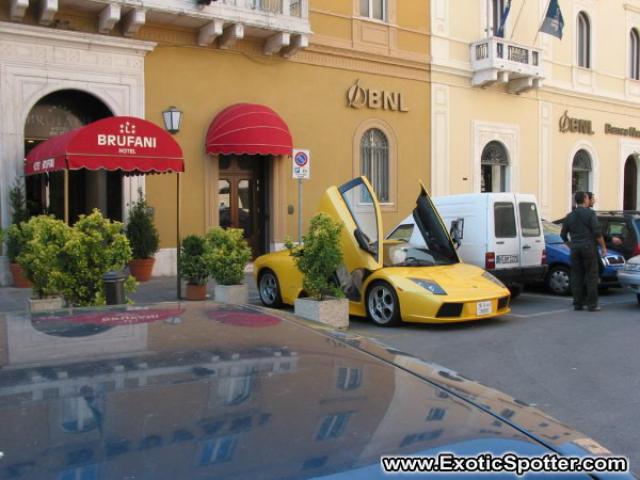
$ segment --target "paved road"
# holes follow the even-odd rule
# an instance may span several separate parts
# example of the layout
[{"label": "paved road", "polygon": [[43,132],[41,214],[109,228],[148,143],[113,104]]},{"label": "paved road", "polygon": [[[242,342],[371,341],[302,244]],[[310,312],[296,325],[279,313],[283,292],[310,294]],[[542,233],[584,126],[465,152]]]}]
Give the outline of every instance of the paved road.
[{"label": "paved road", "polygon": [[615,290],[602,298],[603,310],[597,313],[573,311],[570,298],[527,292],[514,301],[512,314],[500,319],[452,326],[406,325],[391,329],[380,329],[362,320],[352,319],[350,330],[366,336],[375,337],[392,346],[426,360],[435,362],[534,405],[576,429],[594,438],[617,454],[624,454],[630,458],[633,471],[640,474],[640,331],[640,309],[634,296]]}]

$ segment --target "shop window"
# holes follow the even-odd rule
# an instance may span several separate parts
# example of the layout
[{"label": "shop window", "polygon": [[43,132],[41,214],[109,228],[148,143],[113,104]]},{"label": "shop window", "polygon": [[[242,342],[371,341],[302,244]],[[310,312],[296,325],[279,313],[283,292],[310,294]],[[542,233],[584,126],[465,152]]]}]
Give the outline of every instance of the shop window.
[{"label": "shop window", "polygon": [[360,0],[360,14],[361,16],[379,20],[382,21],[386,21],[387,0]]},{"label": "shop window", "polygon": [[578,66],[585,68],[591,68],[591,31],[590,20],[585,12],[579,12],[577,19],[577,44]]},{"label": "shop window", "polygon": [[630,32],[630,42],[629,46],[630,62],[629,61],[630,70],[629,74],[630,78],[636,80],[640,80],[640,35],[637,29],[633,28]]},{"label": "shop window", "polygon": [[492,141],[487,144],[483,150],[481,158],[481,192],[504,192],[508,191],[507,187],[508,183],[509,163],[507,152],[503,144],[497,141]]},{"label": "shop window", "polygon": [[389,143],[385,134],[380,129],[372,128],[365,132],[361,140],[361,174],[367,177],[373,187],[378,199],[382,203],[386,203],[390,202],[389,184]]},{"label": "shop window", "polygon": [[590,192],[591,186],[592,164],[590,154],[585,150],[581,149],[574,156],[572,167],[572,190],[571,195],[573,204],[574,195],[577,191]]}]

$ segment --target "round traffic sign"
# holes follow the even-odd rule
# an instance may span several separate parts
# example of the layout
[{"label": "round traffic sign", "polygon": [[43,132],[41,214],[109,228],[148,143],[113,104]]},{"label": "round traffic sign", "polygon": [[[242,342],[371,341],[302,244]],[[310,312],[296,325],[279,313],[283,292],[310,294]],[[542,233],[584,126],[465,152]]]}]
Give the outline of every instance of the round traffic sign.
[{"label": "round traffic sign", "polygon": [[305,152],[299,151],[301,152],[297,152],[294,158],[294,161],[297,166],[302,167],[306,166],[309,160],[307,155]]}]

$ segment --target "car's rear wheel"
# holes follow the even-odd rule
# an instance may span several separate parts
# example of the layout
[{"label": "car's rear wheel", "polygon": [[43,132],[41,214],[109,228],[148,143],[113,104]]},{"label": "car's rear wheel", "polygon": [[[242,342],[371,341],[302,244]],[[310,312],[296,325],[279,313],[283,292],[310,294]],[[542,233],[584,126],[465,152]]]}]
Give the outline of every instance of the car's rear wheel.
[{"label": "car's rear wheel", "polygon": [[570,292],[570,270],[566,267],[558,265],[551,268],[548,274],[545,282],[548,289],[553,293],[559,295],[568,295]]},{"label": "car's rear wheel", "polygon": [[258,286],[259,294],[261,301],[265,306],[273,308],[278,308],[282,306],[282,301],[280,288],[278,280],[274,272],[269,269],[265,269],[259,274]]},{"label": "car's rear wheel", "polygon": [[394,289],[389,283],[382,281],[375,281],[369,286],[366,297],[366,307],[368,317],[377,325],[386,327],[396,325],[401,322],[400,307],[398,297]]}]

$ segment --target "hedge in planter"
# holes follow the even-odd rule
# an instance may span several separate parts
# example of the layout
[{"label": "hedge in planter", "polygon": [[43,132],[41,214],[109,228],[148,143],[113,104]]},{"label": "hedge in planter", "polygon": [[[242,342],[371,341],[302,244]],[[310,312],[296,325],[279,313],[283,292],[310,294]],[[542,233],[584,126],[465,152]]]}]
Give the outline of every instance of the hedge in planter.
[{"label": "hedge in planter", "polygon": [[72,229],[62,221],[48,216],[39,216],[31,218],[28,222],[21,224],[20,228],[22,237],[21,251],[16,260],[23,269],[26,276],[32,283],[35,296],[40,299],[55,296],[60,294],[63,261],[60,254],[72,235]]},{"label": "hedge in planter", "polygon": [[294,248],[292,243],[288,241],[287,246],[291,251],[291,255],[295,257],[296,265],[303,275],[303,289],[311,298],[320,301],[328,297],[343,298],[343,293],[333,280],[333,276],[343,262],[343,256],[340,247],[340,234],[343,226],[326,214],[320,213],[313,217],[310,222],[310,227],[307,235],[303,236],[303,246]]},{"label": "hedge in planter", "polygon": [[[104,305],[106,303],[103,290],[103,276],[106,272],[123,270],[131,258],[131,248],[128,240],[123,230],[123,224],[119,222],[113,222],[103,217],[99,210],[95,209],[90,215],[82,215],[73,227],[69,238],[60,253],[62,265],[59,286],[61,292],[69,305],[78,306]],[[133,277],[129,276],[125,282],[125,293],[129,294],[135,290],[137,284]]]},{"label": "hedge in planter", "polygon": [[244,275],[244,269],[251,258],[251,251],[246,240],[244,238],[244,233],[242,229],[227,228],[215,227],[206,234],[206,240],[211,248],[212,275],[217,284],[226,286],[231,285],[238,285],[243,283]]},{"label": "hedge in planter", "polygon": [[132,249],[132,259],[130,263],[130,267],[131,273],[135,276],[138,281],[146,281],[150,278],[152,269],[155,262],[154,256],[159,247],[159,235],[154,223],[152,211],[145,199],[142,190],[138,189],[138,199],[133,205],[129,213],[129,217],[126,230],[126,234]]},{"label": "hedge in planter", "polygon": [[187,298],[191,300],[204,300],[206,297],[206,287],[208,282],[211,277],[211,253],[209,245],[203,237],[195,235],[190,235],[182,239],[180,257],[180,269],[181,277],[187,281]]},{"label": "hedge in planter", "polygon": [[10,263],[10,268],[13,278],[14,286],[21,288],[29,288],[32,286],[28,279],[26,278],[22,269],[18,263],[16,258],[20,255],[24,242],[24,235],[20,225],[28,220],[29,214],[26,205],[26,200],[22,183],[17,179],[9,194],[9,203],[11,214],[12,224],[6,232],[6,254]]}]

